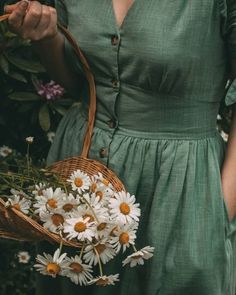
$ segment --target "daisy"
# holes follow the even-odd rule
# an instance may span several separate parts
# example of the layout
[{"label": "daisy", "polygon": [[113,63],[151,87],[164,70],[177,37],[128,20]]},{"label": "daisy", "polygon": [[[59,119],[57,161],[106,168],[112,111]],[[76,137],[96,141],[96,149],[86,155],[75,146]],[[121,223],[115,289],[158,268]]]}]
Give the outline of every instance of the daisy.
[{"label": "daisy", "polygon": [[96,180],[106,186],[106,187],[111,189],[114,190],[114,188],[110,182],[106,179],[105,179],[101,173],[99,171],[97,175],[95,175]]},{"label": "daisy", "polygon": [[101,182],[96,179],[97,178],[93,176],[92,178],[91,176],[91,182],[90,189],[93,195],[94,195],[99,198],[99,200],[103,205],[108,203],[109,200],[112,195],[113,197],[114,192],[107,186]]},{"label": "daisy", "polygon": [[109,217],[108,210],[105,206],[104,208],[99,201],[99,198],[94,195],[93,195],[88,198],[87,196],[85,197],[90,206],[89,207],[87,203],[79,206],[74,214],[81,216],[85,218],[87,217],[91,218],[89,220],[90,222],[95,221],[100,223],[100,222],[109,220]]},{"label": "daisy", "polygon": [[85,191],[89,189],[90,185],[90,179],[88,175],[80,170],[75,170],[67,181],[71,183],[72,187],[72,190],[76,191],[80,194]]},{"label": "daisy", "polygon": [[115,274],[115,275],[104,276],[100,276],[96,278],[95,278],[89,282],[89,285],[95,284],[99,286],[103,286],[104,287],[110,285],[114,285],[116,284],[114,283],[119,281],[119,274]]},{"label": "daisy", "polygon": [[112,245],[107,242],[105,241],[107,240],[101,240],[100,242],[95,245],[88,245],[85,249],[85,253],[83,257],[86,263],[87,263],[90,265],[97,265],[100,259],[103,264],[105,264],[112,259],[113,259],[116,254],[114,249],[113,249]]},{"label": "daisy", "polygon": [[37,255],[36,260],[39,263],[34,265],[37,271],[44,275],[48,275],[54,277],[54,278],[58,275],[63,275],[63,272],[68,269],[68,264],[65,258],[68,255],[65,253],[61,255],[60,256],[60,251],[61,250],[57,249],[53,256],[49,254],[43,253],[43,257],[42,255]]},{"label": "daisy", "polygon": [[114,225],[110,223],[108,222],[110,221],[104,220],[102,222],[101,220],[99,224],[97,224],[97,235],[98,239],[107,238],[108,238],[112,230],[113,227],[114,229]]},{"label": "daisy", "polygon": [[17,255],[19,263],[26,264],[28,263],[31,257],[27,251],[19,251]]},{"label": "daisy", "polygon": [[136,234],[136,228],[128,225],[117,228],[116,229],[113,233],[113,235],[111,238],[111,242],[113,245],[117,253],[123,248],[123,253],[125,252],[127,248],[129,248],[130,245],[134,245],[135,244]]},{"label": "daisy", "polygon": [[63,272],[64,276],[69,277],[71,281],[77,285],[79,284],[81,286],[86,285],[84,286],[88,285],[88,280],[90,280],[93,278],[91,274],[93,271],[92,272],[92,267],[89,265],[84,264],[78,255],[77,255],[73,258],[72,256],[71,258],[67,257],[66,260],[68,264],[68,269]]},{"label": "daisy", "polygon": [[8,198],[8,202],[7,200],[6,205],[7,207],[10,206],[22,212],[27,215],[29,212],[29,211],[31,204],[30,200],[26,200],[26,199],[19,196],[20,195],[15,195],[11,198]]},{"label": "daisy", "polygon": [[127,257],[122,263],[123,266],[127,264],[130,264],[130,267],[135,267],[137,264],[142,265],[144,264],[144,260],[146,260],[150,259],[153,255],[154,249],[155,249],[154,247],[146,246],[140,250],[135,252]]},{"label": "daisy", "polygon": [[60,188],[56,188],[55,191],[51,187],[42,191],[42,195],[39,195],[35,198],[37,202],[34,205],[35,209],[36,207],[35,213],[38,213],[42,211],[53,210],[59,208],[62,201],[61,201],[66,195],[62,189]]},{"label": "daisy", "polygon": [[67,238],[70,240],[74,238],[76,238],[80,241],[86,241],[84,240],[92,241],[92,240],[96,233],[95,229],[94,222],[89,222],[89,218],[84,219],[83,217],[79,217],[77,218],[73,218],[67,219],[65,224],[64,227],[64,233],[68,233]]},{"label": "daisy", "polygon": [[66,217],[63,211],[59,209],[55,209],[55,210],[48,212],[50,211],[41,211],[40,214],[40,218],[43,223],[43,227],[54,233],[58,233],[59,227],[61,230],[61,226],[63,226]]},{"label": "daisy", "polygon": [[34,137],[30,136],[28,137],[25,138],[25,139],[28,144],[32,144],[34,141]]},{"label": "daisy", "polygon": [[21,190],[19,191],[15,189],[11,188],[13,189],[10,190],[11,194],[16,196],[17,195],[21,198],[19,199],[26,198],[28,199],[29,197],[26,193]]},{"label": "daisy", "polygon": [[35,184],[35,189],[31,192],[36,196],[42,196],[43,194],[43,190],[45,190],[47,186],[45,183],[40,183],[36,185]]},{"label": "daisy", "polygon": [[122,191],[115,194],[115,197],[110,199],[109,201],[109,205],[112,219],[117,220],[118,223],[122,224],[126,224],[126,223],[130,224],[134,222],[134,221],[138,222],[139,220],[139,216],[141,215],[141,211],[139,207],[139,204],[135,204],[135,198],[132,194],[132,196],[127,192]]},{"label": "daisy", "polygon": [[5,157],[9,156],[13,151],[12,149],[7,146],[3,145],[5,146],[0,147],[0,156]]},{"label": "daisy", "polygon": [[77,208],[80,203],[80,200],[74,196],[74,195],[70,193],[70,194],[63,197],[62,200],[61,205],[60,203],[61,209],[62,209],[67,213],[71,213],[75,212]]}]

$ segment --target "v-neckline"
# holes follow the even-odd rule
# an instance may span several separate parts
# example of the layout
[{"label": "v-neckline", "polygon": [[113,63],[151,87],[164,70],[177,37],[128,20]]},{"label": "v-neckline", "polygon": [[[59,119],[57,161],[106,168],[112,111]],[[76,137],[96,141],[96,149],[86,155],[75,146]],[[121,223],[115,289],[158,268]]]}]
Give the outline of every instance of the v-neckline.
[{"label": "v-neckline", "polygon": [[132,3],[127,11],[127,12],[121,24],[119,26],[117,19],[116,13],[114,7],[113,1],[111,0],[107,0],[110,1],[111,5],[113,20],[115,25],[118,32],[121,32],[124,28],[127,22],[127,20],[134,9],[138,0],[134,0],[133,3]]}]

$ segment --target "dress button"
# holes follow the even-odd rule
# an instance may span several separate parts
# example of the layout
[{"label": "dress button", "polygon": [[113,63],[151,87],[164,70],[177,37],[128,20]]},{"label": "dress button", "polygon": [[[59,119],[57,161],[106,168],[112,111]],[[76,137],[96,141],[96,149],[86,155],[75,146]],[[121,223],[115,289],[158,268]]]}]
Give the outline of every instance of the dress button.
[{"label": "dress button", "polygon": [[116,122],[115,121],[111,119],[112,120],[107,121],[107,126],[108,124],[109,128],[114,129],[116,126]]},{"label": "dress button", "polygon": [[108,153],[108,150],[105,148],[101,148],[99,152],[100,157],[103,158],[107,157]]},{"label": "dress button", "polygon": [[119,42],[119,37],[117,35],[113,35],[111,38],[111,44],[114,46],[118,44]]},{"label": "dress button", "polygon": [[119,86],[119,81],[115,79],[114,79],[110,82],[112,82],[112,87],[114,88],[118,88]]}]

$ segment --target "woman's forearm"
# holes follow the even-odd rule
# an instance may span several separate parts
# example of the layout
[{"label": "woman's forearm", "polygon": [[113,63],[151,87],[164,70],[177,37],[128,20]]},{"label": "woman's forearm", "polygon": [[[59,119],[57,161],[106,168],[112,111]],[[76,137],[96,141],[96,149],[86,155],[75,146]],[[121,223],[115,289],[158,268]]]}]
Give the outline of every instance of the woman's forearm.
[{"label": "woman's forearm", "polygon": [[231,128],[229,135],[229,138],[226,151],[225,158],[223,165],[221,174],[222,180],[222,184],[223,192],[228,209],[229,217],[231,220],[235,215],[236,217],[236,106],[234,106],[233,115],[232,117]]},{"label": "woman's forearm", "polygon": [[77,90],[78,86],[78,76],[71,70],[66,61],[65,56],[64,47],[65,37],[58,31],[55,37],[47,40],[37,41],[33,42],[33,45],[40,57],[42,63],[45,67],[51,78],[67,89],[68,92],[73,92]]}]

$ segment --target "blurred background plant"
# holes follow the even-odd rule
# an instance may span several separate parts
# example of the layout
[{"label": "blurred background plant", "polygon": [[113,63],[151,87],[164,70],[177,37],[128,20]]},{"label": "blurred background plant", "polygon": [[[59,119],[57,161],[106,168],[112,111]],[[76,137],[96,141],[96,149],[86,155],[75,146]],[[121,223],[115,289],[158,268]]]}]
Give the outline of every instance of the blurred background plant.
[{"label": "blurred background plant", "polygon": [[[61,86],[52,81],[45,71],[38,58],[29,41],[24,41],[8,30],[6,23],[0,23],[0,166],[7,169],[8,165],[16,165],[25,157],[26,151],[25,137],[34,136],[34,141],[31,147],[31,156],[34,162],[39,165],[44,165],[47,154],[54,137],[56,129],[60,120],[67,110],[74,102]],[[26,243],[22,243],[11,241],[0,240],[0,295],[34,295],[34,273],[32,269],[34,253],[34,245]],[[228,134],[232,109],[226,108],[222,102],[217,121],[219,131],[226,142]],[[3,14],[3,6],[16,1],[5,1],[0,2],[0,13]],[[51,0],[43,2],[50,5],[53,4]]]},{"label": "blurred background plant", "polygon": [[[55,131],[62,117],[66,111],[74,102],[62,87],[52,80],[47,74],[30,42],[26,40],[22,40],[17,36],[8,30],[7,23],[0,23],[0,167],[6,169],[10,165],[18,165],[26,155],[27,145],[25,141],[26,137],[30,136],[34,137],[34,141],[31,146],[31,156],[35,164],[43,166],[49,149],[55,135]],[[34,295],[34,273],[31,268],[34,263],[34,245],[27,243],[3,240],[0,240],[0,295]],[[0,6],[0,13],[3,14],[3,6],[17,1],[1,1]],[[47,4],[52,4],[51,1],[43,1]]]}]

